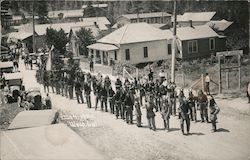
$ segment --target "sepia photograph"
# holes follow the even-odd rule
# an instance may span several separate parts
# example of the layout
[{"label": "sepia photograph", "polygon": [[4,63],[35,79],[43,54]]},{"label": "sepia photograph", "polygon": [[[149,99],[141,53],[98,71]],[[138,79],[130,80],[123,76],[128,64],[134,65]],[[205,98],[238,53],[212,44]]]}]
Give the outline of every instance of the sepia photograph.
[{"label": "sepia photograph", "polygon": [[204,0],[92,0],[0,0],[1,6],[1,23],[0,82],[0,160],[250,160],[250,71],[249,30],[250,0],[228,1]]}]

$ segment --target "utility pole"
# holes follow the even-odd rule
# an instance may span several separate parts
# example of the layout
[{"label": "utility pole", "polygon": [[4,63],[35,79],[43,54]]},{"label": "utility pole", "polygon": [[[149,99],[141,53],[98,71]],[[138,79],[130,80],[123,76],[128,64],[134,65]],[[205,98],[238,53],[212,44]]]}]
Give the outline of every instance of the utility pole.
[{"label": "utility pole", "polygon": [[171,66],[172,64],[171,71],[171,82],[174,82],[175,84],[175,64],[176,50],[177,52],[176,47],[176,20],[177,22],[176,17],[177,19],[176,12],[176,0],[174,0],[174,17],[173,30],[173,34],[172,49],[172,62]]},{"label": "utility pole", "polygon": [[33,30],[33,53],[36,53],[36,49],[35,40],[35,21],[34,18],[35,20],[34,15],[34,11],[35,7],[34,4],[34,0],[33,0],[32,9],[32,16]]}]

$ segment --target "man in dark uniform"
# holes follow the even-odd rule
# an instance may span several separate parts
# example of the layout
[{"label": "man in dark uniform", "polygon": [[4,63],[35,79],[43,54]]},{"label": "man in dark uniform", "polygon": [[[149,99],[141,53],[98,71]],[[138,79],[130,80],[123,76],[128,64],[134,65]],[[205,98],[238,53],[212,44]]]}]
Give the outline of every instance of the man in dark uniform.
[{"label": "man in dark uniform", "polygon": [[114,96],[115,103],[116,115],[117,120],[121,111],[121,97],[122,93],[121,88],[118,88]]},{"label": "man in dark uniform", "polygon": [[101,109],[103,112],[103,107],[105,107],[105,112],[108,112],[107,107],[107,91],[104,85],[101,86],[101,92],[100,90],[101,94],[100,92],[101,96]]},{"label": "man in dark uniform", "polygon": [[185,134],[184,131],[184,122],[186,123],[187,133],[188,136],[190,129],[190,120],[189,116],[190,112],[190,108],[188,104],[188,102],[184,96],[182,100],[183,102],[181,103],[180,110],[180,116],[181,114],[180,122],[181,130],[183,135]]},{"label": "man in dark uniform", "polygon": [[116,91],[122,87],[122,83],[120,79],[118,77],[115,83],[116,89]]},{"label": "man in dark uniform", "polygon": [[115,93],[111,86],[111,84],[108,89],[108,98],[110,109],[110,111],[113,115],[114,113],[114,101],[113,97]]},{"label": "man in dark uniform", "polygon": [[188,97],[188,103],[190,107],[191,111],[191,120],[196,122],[197,120],[196,112],[195,101],[195,100],[194,96],[191,89],[188,94],[189,94]]},{"label": "man in dark uniform", "polygon": [[96,109],[97,111],[98,102],[101,101],[101,96],[102,86],[100,85],[102,85],[99,81],[96,85],[94,92],[96,97],[95,111]]},{"label": "man in dark uniform", "polygon": [[91,89],[90,82],[85,82],[84,85],[84,91],[87,103],[88,108],[91,108],[91,99],[90,95],[91,93]]},{"label": "man in dark uniform", "polygon": [[44,91],[46,94],[46,89],[48,93],[49,91],[49,75],[47,71],[45,70],[43,74],[43,79]]},{"label": "man in dark uniform", "polygon": [[130,92],[127,92],[125,96],[124,104],[125,104],[126,109],[125,114],[126,112],[126,122],[132,124],[133,124],[133,104],[134,104],[132,96]]},{"label": "man in dark uniform", "polygon": [[143,97],[145,97],[145,90],[143,82],[139,82],[139,86],[140,98],[140,105],[143,106],[142,100],[143,102]]},{"label": "man in dark uniform", "polygon": [[[125,120],[125,115],[126,109],[125,105],[126,91],[123,89],[121,89],[121,98],[120,96],[121,102],[121,108],[120,113],[121,119]],[[127,91],[128,93],[128,90]]]},{"label": "man in dark uniform", "polygon": [[[77,100],[78,103],[84,103],[82,92],[82,86],[80,82],[78,81],[80,80],[76,80],[75,85],[75,92]],[[81,102],[80,101],[81,99]]]}]

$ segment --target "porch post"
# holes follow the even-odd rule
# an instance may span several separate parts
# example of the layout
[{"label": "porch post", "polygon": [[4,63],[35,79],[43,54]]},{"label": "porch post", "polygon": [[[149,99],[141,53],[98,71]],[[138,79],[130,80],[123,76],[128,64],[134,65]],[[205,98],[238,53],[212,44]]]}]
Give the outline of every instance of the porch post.
[{"label": "porch post", "polygon": [[93,49],[93,57],[94,55],[93,59],[95,65],[96,63],[96,49]]},{"label": "porch post", "polygon": [[100,51],[101,56],[100,54],[101,58],[101,63],[103,66],[103,51]]},{"label": "porch post", "polygon": [[109,67],[110,65],[110,54],[107,50],[106,54],[107,52],[108,65]]}]

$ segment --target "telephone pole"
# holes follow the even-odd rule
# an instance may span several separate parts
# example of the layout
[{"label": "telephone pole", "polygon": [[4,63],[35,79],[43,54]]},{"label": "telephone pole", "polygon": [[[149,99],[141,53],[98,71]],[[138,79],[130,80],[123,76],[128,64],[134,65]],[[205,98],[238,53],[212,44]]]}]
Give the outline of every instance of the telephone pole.
[{"label": "telephone pole", "polygon": [[33,0],[32,7],[32,16],[33,30],[33,53],[36,53],[36,49],[35,40],[35,21],[34,18],[35,20],[34,15],[34,8],[35,10],[34,4],[34,0]]},{"label": "telephone pole", "polygon": [[176,18],[177,20],[176,11],[176,0],[174,0],[174,17],[173,30],[173,34],[172,49],[172,56],[171,71],[171,82],[175,82],[175,64],[176,58],[175,60],[176,56],[176,50],[177,52],[176,45],[176,20],[177,22]]}]

